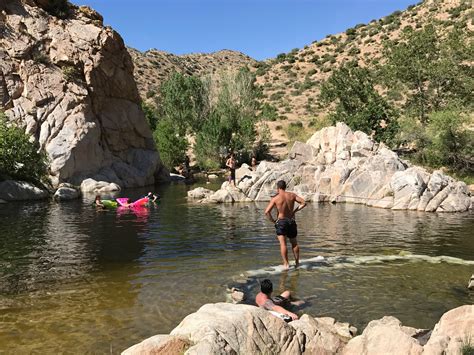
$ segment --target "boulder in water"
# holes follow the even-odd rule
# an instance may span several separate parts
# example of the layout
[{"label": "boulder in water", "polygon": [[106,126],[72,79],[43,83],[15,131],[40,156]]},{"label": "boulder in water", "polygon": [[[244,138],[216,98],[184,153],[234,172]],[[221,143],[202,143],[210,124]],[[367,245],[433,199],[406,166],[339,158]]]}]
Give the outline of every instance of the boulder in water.
[{"label": "boulder in water", "polygon": [[39,188],[27,182],[21,181],[8,180],[0,182],[0,199],[7,201],[39,200],[48,198],[49,194],[48,191]]}]

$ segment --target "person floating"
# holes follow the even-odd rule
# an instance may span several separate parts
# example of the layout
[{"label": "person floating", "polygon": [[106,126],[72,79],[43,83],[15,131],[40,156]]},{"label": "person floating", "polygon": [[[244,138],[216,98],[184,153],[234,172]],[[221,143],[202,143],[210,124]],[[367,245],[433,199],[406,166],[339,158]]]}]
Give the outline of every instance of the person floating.
[{"label": "person floating", "polygon": [[[265,211],[265,214],[270,221],[275,224],[276,232],[280,245],[280,250],[283,261],[283,267],[288,270],[289,266],[286,239],[287,237],[291,244],[293,253],[295,260],[295,267],[298,267],[299,263],[299,248],[297,240],[297,225],[295,219],[295,214],[306,206],[305,200],[294,193],[286,192],[286,182],[282,180],[277,182],[277,195],[271,199]],[[275,206],[278,212],[276,221],[272,215],[272,211]],[[299,205],[295,210],[294,207],[296,201]]]},{"label": "person floating", "polygon": [[102,202],[101,197],[100,195],[96,195],[94,204],[95,204],[96,207],[105,208],[105,206]]},{"label": "person floating", "polygon": [[226,167],[228,167],[230,171],[229,183],[234,187],[236,187],[236,176],[235,172],[236,168],[236,162],[234,153],[231,153],[229,158],[227,159],[226,163]]},{"label": "person floating", "polygon": [[272,298],[273,286],[272,282],[268,279],[264,279],[261,283],[261,290],[256,296],[255,302],[258,306],[270,311],[276,312],[280,314],[288,316],[288,321],[297,320],[298,316],[283,307],[289,307],[291,304],[290,298],[291,296],[290,291],[286,290],[280,296],[276,296]]},{"label": "person floating", "polygon": [[161,198],[159,194],[151,193],[153,192],[148,192],[148,194],[144,197],[147,197],[150,202],[155,202]]}]

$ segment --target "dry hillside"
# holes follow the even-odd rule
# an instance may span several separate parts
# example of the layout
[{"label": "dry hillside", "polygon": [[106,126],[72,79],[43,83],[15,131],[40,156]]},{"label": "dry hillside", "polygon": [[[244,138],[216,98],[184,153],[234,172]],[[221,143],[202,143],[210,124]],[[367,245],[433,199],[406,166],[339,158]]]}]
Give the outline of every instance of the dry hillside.
[{"label": "dry hillside", "polygon": [[453,0],[431,1],[433,0],[410,6],[404,11],[398,11],[378,20],[373,20],[368,24],[360,24],[341,33],[328,36],[320,41],[316,41],[302,49],[295,49],[289,53],[279,54],[277,58],[258,63],[257,74],[257,83],[263,87],[264,101],[277,108],[280,118],[284,120],[296,120],[307,121],[324,113],[324,108],[318,105],[319,86],[330,76],[332,70],[342,63],[357,59],[360,66],[373,66],[383,59],[383,43],[387,40],[396,40],[400,35],[402,29],[407,26],[417,29],[432,21],[442,30],[450,27],[454,24],[463,24],[473,30],[472,9],[472,1]]},{"label": "dry hillside", "polygon": [[198,53],[178,56],[170,53],[153,49],[145,52],[141,52],[131,48],[128,49],[134,63],[135,69],[134,73],[139,91],[143,99],[148,99],[153,97],[159,90],[161,83],[167,79],[170,74],[174,71],[191,75],[203,76],[216,73],[223,70],[232,70],[247,66],[253,66],[258,62],[244,54],[236,51],[224,50],[208,54],[204,54]]}]

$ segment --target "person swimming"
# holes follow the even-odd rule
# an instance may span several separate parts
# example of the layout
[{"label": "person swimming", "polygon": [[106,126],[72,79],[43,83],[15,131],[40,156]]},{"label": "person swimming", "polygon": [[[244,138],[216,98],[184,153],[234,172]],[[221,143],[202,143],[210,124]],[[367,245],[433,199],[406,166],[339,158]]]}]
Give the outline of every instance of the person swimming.
[{"label": "person swimming", "polygon": [[147,197],[148,198],[150,202],[155,202],[161,198],[161,196],[160,195],[156,193],[156,194],[151,192],[147,192],[149,193],[144,197]]},{"label": "person swimming", "polygon": [[100,195],[96,195],[94,204],[95,204],[96,207],[105,208],[105,206],[102,202],[101,197]]}]

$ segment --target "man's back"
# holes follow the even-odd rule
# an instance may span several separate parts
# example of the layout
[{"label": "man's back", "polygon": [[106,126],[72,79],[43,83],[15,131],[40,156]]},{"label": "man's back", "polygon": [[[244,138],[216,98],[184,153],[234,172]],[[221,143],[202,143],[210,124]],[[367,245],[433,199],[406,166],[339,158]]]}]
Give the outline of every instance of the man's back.
[{"label": "man's back", "polygon": [[296,200],[296,195],[293,193],[284,191],[280,191],[273,199],[278,211],[278,219],[287,218],[294,218],[294,204]]}]

